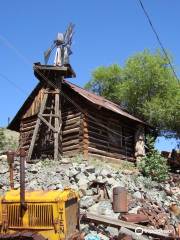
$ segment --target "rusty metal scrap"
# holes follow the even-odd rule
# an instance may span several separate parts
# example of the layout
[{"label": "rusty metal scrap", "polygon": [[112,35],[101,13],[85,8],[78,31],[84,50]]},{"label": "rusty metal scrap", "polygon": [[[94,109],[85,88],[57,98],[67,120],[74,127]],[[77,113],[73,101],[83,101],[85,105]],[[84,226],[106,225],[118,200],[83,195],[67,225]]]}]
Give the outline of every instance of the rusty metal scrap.
[{"label": "rusty metal scrap", "polygon": [[143,214],[149,219],[149,223],[153,226],[157,228],[164,228],[166,224],[167,225],[169,224],[168,215],[162,207],[156,202],[146,200],[146,201],[143,202],[142,207],[138,210],[138,214]]},{"label": "rusty metal scrap", "polygon": [[94,181],[93,180],[89,186],[89,188],[95,188],[97,189],[97,193],[96,198],[97,201],[105,199],[110,199],[109,192],[108,194],[107,185],[106,187],[107,182],[103,182],[95,180]]},{"label": "rusty metal scrap", "polygon": [[15,152],[13,151],[7,151],[6,155],[7,153],[7,159],[9,167],[10,179],[10,185],[11,189],[14,189],[14,181],[13,170],[13,166],[14,162]]},{"label": "rusty metal scrap", "polygon": [[113,208],[114,212],[124,213],[128,212],[128,205],[127,194],[127,190],[123,187],[117,187],[113,188]]},{"label": "rusty metal scrap", "polygon": [[19,232],[12,234],[0,234],[0,240],[7,240],[11,239],[16,240],[22,239],[20,240],[45,240],[45,238],[41,235],[35,232],[30,232],[26,231],[28,232]]},{"label": "rusty metal scrap", "polygon": [[144,234],[151,235],[165,239],[178,239],[170,236],[172,233],[168,230],[154,229],[137,224],[124,221],[112,218],[102,215],[98,215],[91,213],[87,212],[83,215],[82,219],[86,220],[88,222],[92,222],[109,226],[118,227],[116,228],[122,227],[133,230],[135,230],[138,228],[142,230]]},{"label": "rusty metal scrap", "polygon": [[137,118],[131,115],[125,111],[124,111],[116,104],[102,97],[92,93],[71,83],[67,81],[64,81],[65,84],[69,86],[69,87],[92,103],[98,105],[96,106],[102,107],[118,114],[128,118],[146,125],[148,125],[148,124]]},{"label": "rusty metal scrap", "polygon": [[120,214],[120,220],[123,220],[128,222],[137,223],[147,223],[149,222],[149,218],[144,214],[125,214],[121,216]]}]

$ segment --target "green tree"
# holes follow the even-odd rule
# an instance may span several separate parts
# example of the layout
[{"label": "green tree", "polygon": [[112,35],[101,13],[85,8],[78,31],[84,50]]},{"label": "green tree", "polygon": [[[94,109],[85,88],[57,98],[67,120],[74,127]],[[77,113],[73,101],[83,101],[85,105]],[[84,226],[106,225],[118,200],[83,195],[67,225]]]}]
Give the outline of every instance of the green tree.
[{"label": "green tree", "polygon": [[85,87],[98,94],[118,103],[125,108],[132,114],[143,119],[158,129],[162,135],[171,136],[174,134],[176,137],[180,137],[180,98],[179,83],[174,76],[172,71],[165,56],[158,50],[154,53],[150,53],[150,51],[146,50],[133,56],[128,59],[123,68],[118,65],[112,65],[108,67],[98,67],[92,74],[92,78]]},{"label": "green tree", "polygon": [[121,82],[123,73],[121,68],[118,64],[114,64],[109,66],[108,67],[102,66],[99,67],[92,72],[92,80],[88,82],[85,86],[86,89],[90,89],[91,90],[95,93],[106,98],[111,100],[115,102],[118,102],[119,100],[118,91],[119,82]]}]

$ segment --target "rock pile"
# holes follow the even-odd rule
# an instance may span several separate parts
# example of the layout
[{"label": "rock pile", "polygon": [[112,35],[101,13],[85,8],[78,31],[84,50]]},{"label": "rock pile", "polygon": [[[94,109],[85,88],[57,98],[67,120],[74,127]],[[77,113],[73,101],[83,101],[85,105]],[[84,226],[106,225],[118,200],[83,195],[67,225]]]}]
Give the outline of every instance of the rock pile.
[{"label": "rock pile", "polygon": [[[170,205],[175,204],[179,209],[180,205],[180,179],[178,175],[174,175],[170,180],[164,183],[158,183],[142,176],[138,171],[134,172],[123,170],[118,170],[107,165],[95,166],[84,161],[80,162],[68,161],[64,164],[59,164],[59,162],[44,160],[33,163],[26,163],[26,189],[31,190],[37,189],[48,190],[61,190],[65,187],[70,187],[78,191],[81,197],[80,204],[81,209],[84,210],[109,216],[118,219],[120,213],[114,213],[112,207],[112,189],[117,186],[125,187],[128,191],[129,213],[137,214],[140,210],[143,211],[143,206],[149,209],[150,204],[156,204],[161,208],[166,215],[168,224],[175,226],[179,225],[179,215],[173,214],[173,210],[170,210]],[[96,234],[102,239],[110,239],[110,236],[118,235],[118,229],[111,227],[106,227],[102,225],[97,226],[83,223],[81,227],[86,234]],[[6,156],[0,156],[0,194],[2,194],[9,189],[9,177],[8,166]],[[93,181],[97,181],[105,183],[109,199],[102,199],[102,196],[97,195],[97,189],[94,187],[90,187]],[[19,159],[17,158],[14,164],[14,173],[15,189],[19,189]]]}]

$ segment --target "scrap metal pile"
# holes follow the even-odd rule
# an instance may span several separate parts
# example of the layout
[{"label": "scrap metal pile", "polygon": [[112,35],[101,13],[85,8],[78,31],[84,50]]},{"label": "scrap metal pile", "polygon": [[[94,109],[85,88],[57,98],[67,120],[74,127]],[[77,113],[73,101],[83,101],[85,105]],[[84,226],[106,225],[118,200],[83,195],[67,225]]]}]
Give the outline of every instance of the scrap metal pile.
[{"label": "scrap metal pile", "polygon": [[[98,165],[77,159],[63,159],[64,164],[59,164],[59,162],[47,160],[34,162],[30,164],[26,163],[26,190],[62,190],[66,187],[70,187],[78,191],[80,195],[81,229],[83,236],[85,240],[132,239],[180,239],[180,231],[179,227],[180,221],[180,174],[172,174],[168,181],[161,183],[156,182],[144,177],[133,168],[132,170],[112,168],[107,164],[102,163]],[[2,155],[1,160],[0,183],[0,194],[5,193],[9,188],[9,169],[6,157]],[[19,189],[19,160],[15,158],[14,167],[14,188]]]},{"label": "scrap metal pile", "polygon": [[[143,240],[144,239],[180,239],[180,225],[177,227],[172,224],[171,218],[171,214],[161,206],[155,201],[149,199],[145,196],[141,199],[134,199],[130,198],[128,201],[128,193],[126,189],[122,187],[115,187],[113,190],[113,200],[111,203],[113,212],[118,215],[111,216],[106,216],[106,205],[103,211],[97,208],[96,211],[99,210],[101,211],[94,213],[91,209],[88,211],[82,212],[82,222],[86,222],[90,225],[92,229],[96,230],[100,237],[99,239],[103,239],[100,234],[104,234],[110,239],[122,239],[126,240],[137,239]],[[107,191],[106,183],[95,181],[89,187],[97,187],[96,202],[103,203],[101,202],[105,201],[108,207],[108,198],[110,204],[109,194],[108,196]],[[136,213],[131,213],[131,208],[133,208],[133,205],[138,205]],[[88,240],[94,239],[92,233],[85,238]],[[110,227],[110,231],[103,229],[102,225]],[[118,216],[118,220],[116,217]]]}]

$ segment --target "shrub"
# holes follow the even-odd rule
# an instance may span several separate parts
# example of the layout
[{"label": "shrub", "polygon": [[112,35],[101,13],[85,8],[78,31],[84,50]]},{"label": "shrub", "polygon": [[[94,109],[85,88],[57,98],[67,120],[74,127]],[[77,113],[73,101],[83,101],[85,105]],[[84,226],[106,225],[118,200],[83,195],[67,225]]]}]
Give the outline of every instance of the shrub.
[{"label": "shrub", "polygon": [[154,139],[151,137],[147,137],[147,141],[146,142],[148,150],[148,152],[145,157],[144,156],[138,165],[139,170],[141,171],[143,175],[147,177],[151,177],[152,180],[155,180],[159,182],[164,181],[168,178],[169,167],[168,167],[167,163],[167,159],[166,159],[160,155],[160,154],[154,147]]}]

